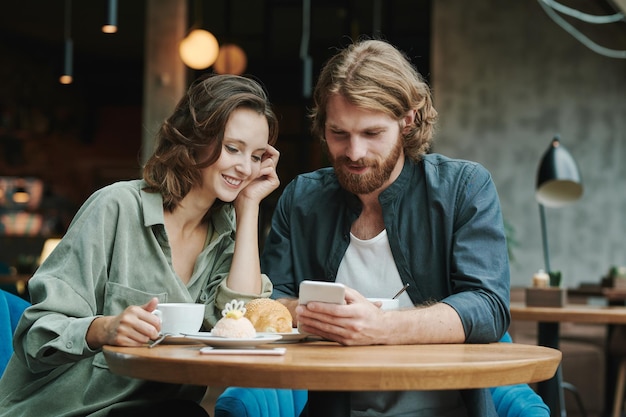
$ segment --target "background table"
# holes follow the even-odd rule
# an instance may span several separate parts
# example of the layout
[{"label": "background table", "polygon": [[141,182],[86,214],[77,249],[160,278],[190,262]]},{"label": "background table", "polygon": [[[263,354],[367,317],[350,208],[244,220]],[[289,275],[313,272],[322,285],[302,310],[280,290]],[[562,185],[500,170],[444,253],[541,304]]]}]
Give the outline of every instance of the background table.
[{"label": "background table", "polygon": [[145,347],[137,348],[104,346],[104,354],[112,372],[127,376],[164,382],[216,386],[267,387],[309,390],[309,412],[313,415],[342,415],[349,406],[349,391],[390,390],[430,390],[480,388],[541,381],[554,376],[561,359],[561,351],[544,347],[508,343],[476,344],[366,346],[348,347],[329,342],[268,345],[262,347],[280,346],[288,348],[285,356],[235,355],[204,355],[199,353],[200,346],[162,345],[152,349]]},{"label": "background table", "polygon": [[606,287],[599,285],[593,285],[595,286],[590,286],[568,289],[568,296],[579,297],[585,297],[600,298],[606,301],[609,305],[622,306],[626,305],[626,289],[610,287]]},{"label": "background table", "polygon": [[0,277],[0,285],[5,285],[14,286],[16,291],[18,295],[22,296],[26,295],[27,285],[32,275],[30,274],[2,274]]},{"label": "background table", "polygon": [[[512,320],[538,321],[538,345],[559,349],[560,339],[559,322],[573,322],[593,324],[626,324],[626,307],[568,304],[562,307],[529,307],[522,303],[511,303],[510,308]],[[551,410],[551,416],[566,416],[561,370],[560,366],[553,378],[538,383],[538,391]]]}]

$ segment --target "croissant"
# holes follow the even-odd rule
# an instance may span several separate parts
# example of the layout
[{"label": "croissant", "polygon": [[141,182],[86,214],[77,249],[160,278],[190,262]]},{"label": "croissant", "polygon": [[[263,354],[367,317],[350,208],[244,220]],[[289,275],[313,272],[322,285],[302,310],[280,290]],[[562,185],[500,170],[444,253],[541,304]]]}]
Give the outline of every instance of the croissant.
[{"label": "croissant", "polygon": [[257,332],[288,333],[292,333],[292,316],[288,309],[282,304],[275,300],[267,298],[260,298],[249,301],[245,306],[246,310],[245,315],[253,324]]}]

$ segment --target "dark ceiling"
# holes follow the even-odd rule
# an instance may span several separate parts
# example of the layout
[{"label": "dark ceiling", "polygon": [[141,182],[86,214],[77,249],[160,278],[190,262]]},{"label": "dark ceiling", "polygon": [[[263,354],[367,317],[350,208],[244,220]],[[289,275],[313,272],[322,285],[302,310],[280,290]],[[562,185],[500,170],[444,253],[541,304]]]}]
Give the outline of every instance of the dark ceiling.
[{"label": "dark ceiling", "polygon": [[[302,66],[299,55],[302,26],[302,0],[189,0],[190,23],[200,21],[203,27],[214,33],[220,42],[234,42],[242,46],[248,56],[248,73],[258,77],[266,83],[274,101],[293,101],[300,95]],[[107,0],[71,0],[71,33],[74,44],[74,84],[57,92],[81,95],[87,102],[102,105],[141,105],[143,81],[143,62],[146,4],[150,0],[118,0],[118,33],[105,35],[100,29],[105,20]],[[356,36],[379,34],[405,50],[427,80],[430,76],[430,44],[431,0],[311,0],[311,35],[309,49],[314,64],[313,77],[317,74],[322,63],[340,46]],[[3,61],[0,72],[4,85],[0,84],[0,101],[37,91],[33,86],[45,82],[56,83],[62,69],[65,6],[69,0],[20,0],[5,1],[0,9],[0,55]],[[616,11],[612,0],[601,0],[600,4],[609,14]],[[190,70],[190,80],[199,74]],[[567,1],[577,4],[583,0]],[[16,62],[26,62],[23,67]]]},{"label": "dark ceiling", "polygon": [[[117,34],[105,34],[100,30],[106,15],[106,0],[71,2],[71,34],[74,44],[74,66],[75,84],[66,88],[69,92],[84,91],[84,95],[89,96],[102,103],[136,103],[141,100],[141,83],[143,54],[145,2],[140,0],[120,1],[118,18],[119,30]],[[62,71],[65,12],[65,0],[24,0],[4,3],[0,17],[0,48],[7,49],[2,54],[39,66],[41,77],[58,78]],[[13,74],[11,78],[19,78],[20,74]]]},{"label": "dark ceiling", "polygon": [[[200,21],[204,27],[214,33],[220,42],[230,41],[238,43],[248,54],[248,72],[264,80],[275,99],[287,100],[301,90],[298,80],[302,69],[299,54],[302,25],[302,0],[212,0],[189,4],[190,22]],[[71,34],[74,44],[74,84],[66,88],[77,91],[90,102],[104,104],[140,104],[142,98],[143,52],[146,0],[118,0],[118,33],[105,35],[100,29],[106,17],[106,0],[75,1],[71,3]],[[332,52],[332,48],[347,42],[350,36],[373,35],[375,23],[384,37],[399,45],[411,55],[419,69],[428,77],[430,37],[430,0],[313,0],[311,7],[311,41],[309,50],[314,62],[314,75]],[[0,14],[0,51],[4,57],[22,57],[40,67],[40,77],[58,78],[62,70],[65,0],[23,0],[4,3]],[[9,79],[24,78],[19,74],[8,74]],[[193,14],[200,10],[200,19]],[[30,81],[16,81],[26,85]],[[290,78],[294,84],[289,86]]]},{"label": "dark ceiling", "polygon": [[[145,1],[141,0],[119,1],[118,8],[119,32],[113,35],[103,34],[100,29],[105,20],[107,0],[95,0],[85,1],[75,0],[69,2],[71,11],[71,19],[70,31],[79,52],[90,54],[95,58],[101,57],[102,59],[110,57],[130,59],[139,55],[142,49],[144,27]],[[52,49],[60,48],[63,42],[65,26],[65,0],[23,0],[4,3],[0,15],[0,29],[4,36],[11,36],[15,40],[32,41]]]}]

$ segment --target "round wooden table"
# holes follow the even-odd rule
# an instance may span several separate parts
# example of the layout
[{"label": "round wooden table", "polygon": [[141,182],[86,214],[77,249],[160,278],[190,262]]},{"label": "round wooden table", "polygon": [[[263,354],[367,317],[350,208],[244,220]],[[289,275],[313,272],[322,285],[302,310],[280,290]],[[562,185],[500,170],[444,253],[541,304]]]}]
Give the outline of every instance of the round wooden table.
[{"label": "round wooden table", "polygon": [[[146,347],[135,348],[104,346],[104,353],[111,371],[121,375],[164,382],[216,386],[269,387],[309,390],[309,407],[331,416],[336,409],[342,414],[349,405],[349,391],[426,390],[482,388],[504,385],[538,382],[554,376],[561,359],[561,351],[544,347],[508,343],[476,344],[367,346],[349,347],[330,342],[311,342],[279,345],[287,348],[285,356],[235,355],[200,355],[198,345],[163,345],[150,349]],[[264,345],[265,348],[278,345]]]}]

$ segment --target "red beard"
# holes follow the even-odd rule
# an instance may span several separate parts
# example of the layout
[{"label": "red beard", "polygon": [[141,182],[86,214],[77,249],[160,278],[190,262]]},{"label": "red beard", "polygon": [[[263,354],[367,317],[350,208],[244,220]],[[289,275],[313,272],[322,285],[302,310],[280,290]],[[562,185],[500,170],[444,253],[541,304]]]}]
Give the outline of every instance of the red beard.
[{"label": "red beard", "polygon": [[[336,158],[330,157],[332,163],[338,180],[342,187],[351,192],[358,195],[370,194],[380,188],[388,181],[402,151],[402,143],[399,139],[397,144],[386,158],[381,161],[374,159],[361,159],[357,161],[352,161],[348,158],[344,156]],[[361,174],[355,174],[348,171],[350,166],[370,167],[367,173]]]}]

